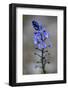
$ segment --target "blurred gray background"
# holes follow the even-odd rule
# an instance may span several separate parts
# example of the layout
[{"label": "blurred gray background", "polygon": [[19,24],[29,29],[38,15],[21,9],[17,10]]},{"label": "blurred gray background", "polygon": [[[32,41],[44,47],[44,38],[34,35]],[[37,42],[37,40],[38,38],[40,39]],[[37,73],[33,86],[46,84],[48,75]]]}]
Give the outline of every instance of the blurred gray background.
[{"label": "blurred gray background", "polygon": [[50,37],[49,37],[51,42],[52,42],[53,47],[52,48],[48,48],[48,50],[51,55],[50,54],[51,57],[49,61],[50,61],[50,64],[46,64],[45,69],[48,75],[48,73],[57,73],[57,17],[55,16],[44,16],[30,15],[23,15],[23,33],[24,31],[23,38],[23,50],[24,48],[23,53],[24,53],[23,57],[24,55],[23,60],[23,74],[28,74],[26,75],[31,74],[41,74],[42,69],[40,68],[41,64],[38,64],[35,62],[41,59],[39,57],[34,55],[34,52],[38,52],[40,55],[40,52],[36,51],[34,47],[33,39],[33,35],[34,29],[32,26],[32,20],[36,20],[41,22],[43,26],[47,28],[47,30],[49,33]]}]

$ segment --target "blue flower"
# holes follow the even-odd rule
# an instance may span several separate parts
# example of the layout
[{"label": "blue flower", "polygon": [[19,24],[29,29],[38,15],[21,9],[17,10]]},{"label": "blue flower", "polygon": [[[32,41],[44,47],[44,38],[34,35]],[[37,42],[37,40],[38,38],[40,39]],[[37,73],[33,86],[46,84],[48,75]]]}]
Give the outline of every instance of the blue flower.
[{"label": "blue flower", "polygon": [[37,45],[39,49],[45,49],[47,47],[45,43],[43,42],[42,42]]},{"label": "blue flower", "polygon": [[39,29],[39,25],[37,21],[33,20],[32,23],[33,28],[38,31]]},{"label": "blue flower", "polygon": [[[45,49],[47,47],[46,42],[45,44],[45,40],[49,38],[49,35],[47,31],[45,31],[45,28],[41,25],[43,24],[38,24],[38,22],[34,20],[32,22],[33,27],[36,31],[34,33],[34,44],[37,48],[41,49]],[[50,47],[51,49],[52,45],[51,42],[49,40],[50,44],[47,46]]]},{"label": "blue flower", "polygon": [[37,33],[36,31],[34,34],[34,43],[39,49],[46,48],[46,44],[41,38],[40,32]]},{"label": "blue flower", "polygon": [[45,37],[47,40],[48,36],[48,32],[44,31],[43,30],[44,35],[44,39]]}]

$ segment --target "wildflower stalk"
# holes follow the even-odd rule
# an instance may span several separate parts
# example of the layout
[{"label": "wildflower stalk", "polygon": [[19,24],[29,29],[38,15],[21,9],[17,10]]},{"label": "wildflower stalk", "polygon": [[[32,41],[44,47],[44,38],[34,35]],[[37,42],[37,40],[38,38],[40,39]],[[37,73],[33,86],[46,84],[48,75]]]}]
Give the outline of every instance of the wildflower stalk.
[{"label": "wildflower stalk", "polygon": [[38,24],[38,22],[34,20],[35,21],[32,21],[33,28],[35,29],[34,34],[34,43],[36,48],[35,49],[39,50],[41,53],[41,55],[37,54],[39,53],[33,53],[36,55],[40,57],[41,58],[41,62],[38,63],[41,63],[42,67],[41,66],[43,74],[47,73],[46,72],[45,67],[46,63],[49,63],[47,60],[46,56],[43,55],[46,53],[48,53],[48,50],[45,51],[45,50],[48,46],[50,49],[51,45],[49,44],[50,45],[46,45],[45,40],[46,42],[46,38],[47,40],[49,36],[48,37],[48,33],[46,30],[45,31],[43,26]]},{"label": "wildflower stalk", "polygon": [[45,65],[43,59],[44,49],[42,49],[42,55],[41,59],[42,65],[42,69],[43,73],[46,73],[45,69]]}]

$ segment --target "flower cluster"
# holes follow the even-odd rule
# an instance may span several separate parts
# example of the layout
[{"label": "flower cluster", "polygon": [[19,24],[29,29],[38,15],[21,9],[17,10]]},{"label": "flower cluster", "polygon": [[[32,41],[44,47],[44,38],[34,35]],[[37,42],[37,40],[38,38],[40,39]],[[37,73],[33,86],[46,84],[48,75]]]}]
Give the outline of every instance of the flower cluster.
[{"label": "flower cluster", "polygon": [[45,40],[49,38],[48,32],[44,30],[46,29],[40,24],[38,24],[38,22],[34,20],[33,19],[32,24],[33,28],[35,29],[34,34],[34,38],[33,36],[34,40],[34,44],[37,48],[41,49],[45,49],[47,46],[45,42]]}]

